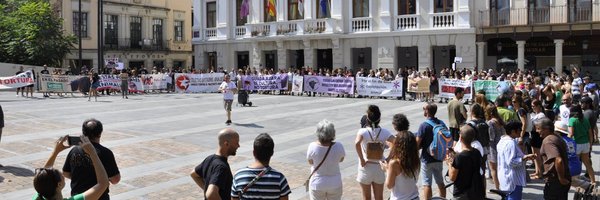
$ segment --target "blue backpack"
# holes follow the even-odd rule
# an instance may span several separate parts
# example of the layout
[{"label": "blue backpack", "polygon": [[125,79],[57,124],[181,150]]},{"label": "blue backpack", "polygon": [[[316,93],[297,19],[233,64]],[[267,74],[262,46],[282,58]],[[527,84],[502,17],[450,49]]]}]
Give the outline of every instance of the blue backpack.
[{"label": "blue backpack", "polygon": [[431,143],[428,148],[429,154],[435,159],[440,161],[444,161],[448,152],[448,148],[453,147],[453,143],[452,134],[443,122],[437,124],[429,118],[426,122],[433,127],[433,139]]}]

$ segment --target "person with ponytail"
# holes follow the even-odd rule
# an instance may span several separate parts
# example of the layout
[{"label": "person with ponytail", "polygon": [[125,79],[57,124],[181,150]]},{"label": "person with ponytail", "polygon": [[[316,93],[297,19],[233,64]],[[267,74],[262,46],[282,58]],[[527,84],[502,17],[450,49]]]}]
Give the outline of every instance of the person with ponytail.
[{"label": "person with ponytail", "polygon": [[81,136],[81,142],[80,144],[89,157],[94,167],[97,180],[97,184],[83,193],[75,195],[69,198],[63,198],[62,193],[61,192],[65,185],[64,177],[62,175],[61,171],[53,168],[53,165],[58,154],[69,147],[64,144],[69,136],[63,136],[56,141],[54,150],[43,168],[36,169],[33,182],[36,193],[33,197],[34,200],[59,200],[63,199],[68,200],[93,200],[97,199],[102,195],[109,185],[108,176],[95,150],[95,149],[86,136]]},{"label": "person with ponytail", "polygon": [[380,165],[380,161],[385,160],[383,153],[384,149],[391,145],[395,137],[386,129],[380,127],[381,113],[378,106],[374,105],[369,105],[366,113],[367,123],[367,127],[358,130],[355,142],[355,147],[360,161],[358,167],[357,180],[360,184],[362,191],[362,196],[364,200],[370,200],[373,194],[375,200],[383,200],[383,185],[385,181],[385,174]]}]

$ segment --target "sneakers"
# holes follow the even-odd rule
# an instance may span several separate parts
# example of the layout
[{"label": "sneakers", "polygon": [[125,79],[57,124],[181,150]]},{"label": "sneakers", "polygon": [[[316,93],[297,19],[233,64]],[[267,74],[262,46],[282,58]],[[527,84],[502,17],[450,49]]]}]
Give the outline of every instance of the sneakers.
[{"label": "sneakers", "polygon": [[230,125],[232,123],[231,120],[227,120],[225,123],[226,125]]}]

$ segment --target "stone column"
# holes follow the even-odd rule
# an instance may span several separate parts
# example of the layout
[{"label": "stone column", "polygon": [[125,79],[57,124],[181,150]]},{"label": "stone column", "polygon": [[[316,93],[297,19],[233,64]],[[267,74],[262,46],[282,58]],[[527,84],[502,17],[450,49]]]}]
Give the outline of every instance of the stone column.
[{"label": "stone column", "polygon": [[303,40],[304,52],[304,64],[305,66],[314,67],[315,64],[314,61],[313,57],[314,51],[311,47],[310,41],[309,39],[305,39]]},{"label": "stone column", "polygon": [[484,64],[485,58],[485,50],[486,42],[478,42],[476,43],[477,47],[477,66],[479,70],[481,70],[485,69],[485,62]]},{"label": "stone column", "polygon": [[343,50],[340,46],[340,39],[338,38],[332,38],[332,56],[333,58],[332,63],[334,68],[339,67],[341,68],[344,67],[343,58]]},{"label": "stone column", "polygon": [[277,64],[276,69],[286,69],[288,68],[287,61],[287,51],[284,47],[284,42],[280,40],[278,40],[277,42],[276,40],[277,54]]},{"label": "stone column", "polygon": [[563,71],[563,48],[564,40],[562,39],[556,39],[554,40],[555,46],[555,72],[560,75]]},{"label": "stone column", "polygon": [[518,69],[522,71],[524,70],[525,61],[524,63],[525,55],[525,47],[526,41],[517,41],[518,51],[518,56],[517,61]]},{"label": "stone column", "polygon": [[260,64],[261,64],[261,53],[259,47],[258,42],[252,42],[251,44],[251,48],[249,57],[250,61],[249,63],[250,67],[254,67],[254,68],[258,69]]}]

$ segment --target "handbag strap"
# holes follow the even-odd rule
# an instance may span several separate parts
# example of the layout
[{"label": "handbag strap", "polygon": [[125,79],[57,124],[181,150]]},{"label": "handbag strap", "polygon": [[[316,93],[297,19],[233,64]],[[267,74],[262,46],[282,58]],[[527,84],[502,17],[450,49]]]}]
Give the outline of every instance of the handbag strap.
[{"label": "handbag strap", "polygon": [[270,171],[271,168],[269,167],[264,167],[266,168],[262,171],[251,180],[240,192],[240,198],[242,194],[246,193],[248,189],[252,186],[263,176]]},{"label": "handbag strap", "polygon": [[332,147],[335,143],[334,141],[328,148],[328,149],[323,159],[317,166],[309,176],[308,179],[310,179],[322,165],[327,157]]}]

